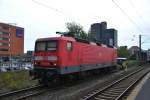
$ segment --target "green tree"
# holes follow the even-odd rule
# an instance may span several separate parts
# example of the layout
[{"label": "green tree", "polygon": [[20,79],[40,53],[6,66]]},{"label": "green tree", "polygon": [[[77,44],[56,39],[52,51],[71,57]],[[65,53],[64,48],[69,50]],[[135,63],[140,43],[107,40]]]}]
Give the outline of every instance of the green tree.
[{"label": "green tree", "polygon": [[127,47],[128,46],[121,46],[117,49],[118,53],[118,57],[124,57],[128,58],[129,57],[129,53]]},{"label": "green tree", "polygon": [[68,32],[73,36],[84,39],[87,39],[87,35],[85,31],[84,31],[82,26],[80,24],[73,22],[68,22],[67,24],[66,22],[66,27]]}]

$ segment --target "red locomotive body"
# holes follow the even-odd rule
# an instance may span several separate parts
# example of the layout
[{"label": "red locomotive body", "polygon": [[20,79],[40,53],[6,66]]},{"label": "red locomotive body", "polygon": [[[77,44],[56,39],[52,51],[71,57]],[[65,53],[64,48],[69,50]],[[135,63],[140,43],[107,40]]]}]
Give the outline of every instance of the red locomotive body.
[{"label": "red locomotive body", "polygon": [[75,40],[75,39],[71,37],[67,37],[61,36],[62,37],[48,38],[38,39],[35,44],[35,51],[34,58],[35,56],[34,63],[34,75],[36,78],[43,79],[47,79],[47,80],[56,78],[54,77],[57,76],[61,76],[74,73],[86,71],[103,68],[106,67],[115,66],[116,62],[117,53],[116,49],[107,47],[104,47],[96,45],[85,43],[79,42]]}]

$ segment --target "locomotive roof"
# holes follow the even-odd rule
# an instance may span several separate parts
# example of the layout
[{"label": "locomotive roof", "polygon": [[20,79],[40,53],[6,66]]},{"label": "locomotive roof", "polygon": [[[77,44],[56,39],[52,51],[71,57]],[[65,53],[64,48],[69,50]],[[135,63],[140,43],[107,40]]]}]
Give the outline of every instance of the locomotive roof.
[{"label": "locomotive roof", "polygon": [[75,41],[88,44],[100,46],[105,47],[113,48],[116,49],[113,47],[104,45],[100,43],[93,43],[87,40],[85,40],[78,38],[69,37],[63,36],[59,36],[61,37],[54,37],[40,38],[35,41],[43,41],[56,40],[62,40],[71,41]]},{"label": "locomotive roof", "polygon": [[37,39],[36,41],[43,41],[56,40],[63,40],[76,41],[74,38],[70,37],[67,37],[62,36],[58,37],[54,37],[42,38]]}]

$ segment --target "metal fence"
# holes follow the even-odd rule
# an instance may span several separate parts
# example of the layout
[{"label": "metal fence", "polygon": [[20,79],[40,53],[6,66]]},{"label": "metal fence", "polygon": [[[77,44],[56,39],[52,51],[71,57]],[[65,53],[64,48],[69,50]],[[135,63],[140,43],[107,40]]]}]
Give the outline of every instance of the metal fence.
[{"label": "metal fence", "polygon": [[14,62],[8,61],[10,62],[1,62],[0,65],[0,72],[12,71],[17,70],[29,70],[33,68],[33,66],[32,62]]}]

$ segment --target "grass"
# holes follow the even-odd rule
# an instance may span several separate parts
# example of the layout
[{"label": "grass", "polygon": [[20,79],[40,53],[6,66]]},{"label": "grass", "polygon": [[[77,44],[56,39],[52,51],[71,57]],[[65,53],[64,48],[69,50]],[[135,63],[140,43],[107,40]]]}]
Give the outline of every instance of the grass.
[{"label": "grass", "polygon": [[[22,71],[7,72],[0,72],[0,90],[15,90],[28,87],[35,85],[38,83],[37,80],[32,80],[32,77],[29,76],[29,72],[26,70],[20,70]],[[128,61],[128,67],[130,67],[138,65],[138,62],[136,61],[130,61],[132,60]]]},{"label": "grass", "polygon": [[136,66],[140,63],[136,60],[128,60],[128,62],[127,62],[129,67]]},{"label": "grass", "polygon": [[28,87],[32,86],[38,83],[37,82],[36,80],[31,80],[33,79],[29,76],[29,72],[24,70],[20,70],[22,71],[7,72],[0,73],[0,89],[15,90]]}]

